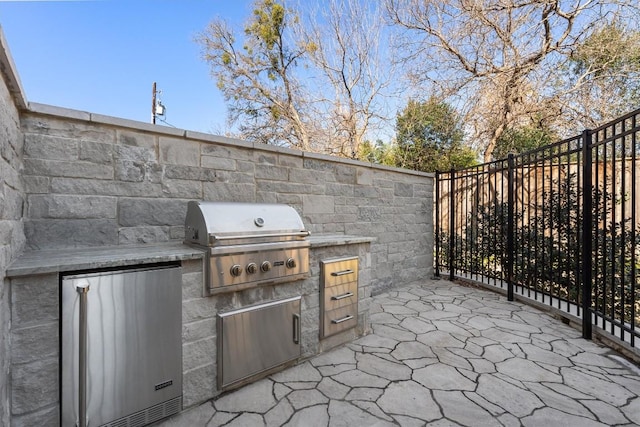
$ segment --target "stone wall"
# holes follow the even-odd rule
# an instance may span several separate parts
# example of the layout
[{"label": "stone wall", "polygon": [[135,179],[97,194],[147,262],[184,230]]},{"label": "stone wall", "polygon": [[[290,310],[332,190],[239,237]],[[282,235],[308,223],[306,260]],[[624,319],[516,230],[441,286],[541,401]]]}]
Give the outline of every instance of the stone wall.
[{"label": "stone wall", "polygon": [[23,192],[20,180],[22,141],[19,125],[19,109],[25,108],[26,104],[8,49],[7,51],[3,33],[0,27],[0,98],[0,425],[9,425],[10,409],[10,396],[9,392],[10,376],[10,330],[11,326],[9,281],[6,277],[7,266],[24,248],[24,237],[22,223]]},{"label": "stone wall", "polygon": [[376,166],[371,164],[241,141],[43,105],[31,104],[31,110],[21,118],[24,137],[24,181],[27,194],[25,232],[29,249],[40,249],[154,243],[182,239],[187,200],[204,200],[284,203],[295,207],[312,233],[340,233],[375,237],[371,250],[373,294],[388,288],[432,276],[433,237],[432,233],[433,181],[432,175]]}]

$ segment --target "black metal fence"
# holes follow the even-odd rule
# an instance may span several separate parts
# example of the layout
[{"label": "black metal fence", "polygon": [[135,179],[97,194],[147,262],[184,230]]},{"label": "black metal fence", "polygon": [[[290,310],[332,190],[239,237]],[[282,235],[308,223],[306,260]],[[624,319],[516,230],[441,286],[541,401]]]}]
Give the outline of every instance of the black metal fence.
[{"label": "black metal fence", "polygon": [[585,130],[581,135],[523,154],[462,170],[436,174],[436,274],[447,273],[451,279],[458,277],[487,283],[506,289],[510,301],[516,293],[572,314],[582,319],[583,337],[591,339],[594,324],[637,349],[640,348],[640,235],[640,169],[640,109],[594,130]]}]

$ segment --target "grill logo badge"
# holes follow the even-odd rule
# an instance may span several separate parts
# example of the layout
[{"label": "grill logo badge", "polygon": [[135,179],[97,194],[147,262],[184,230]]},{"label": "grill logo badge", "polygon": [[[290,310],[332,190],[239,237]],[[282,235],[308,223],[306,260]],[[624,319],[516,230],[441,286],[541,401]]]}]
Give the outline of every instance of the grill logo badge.
[{"label": "grill logo badge", "polygon": [[174,383],[173,382],[174,381],[170,380],[155,385],[155,391],[157,391],[170,386]]}]

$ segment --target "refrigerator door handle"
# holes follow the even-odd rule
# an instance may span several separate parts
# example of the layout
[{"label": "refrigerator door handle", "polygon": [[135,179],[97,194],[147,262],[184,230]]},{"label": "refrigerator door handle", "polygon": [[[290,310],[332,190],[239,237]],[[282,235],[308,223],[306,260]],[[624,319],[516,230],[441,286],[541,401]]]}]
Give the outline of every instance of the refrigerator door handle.
[{"label": "refrigerator door handle", "polygon": [[80,280],[76,286],[76,290],[79,295],[79,358],[79,369],[78,378],[79,382],[78,393],[78,412],[79,416],[78,423],[78,427],[87,427],[86,409],[87,393],[87,304],[87,294],[90,289],[88,280]]}]

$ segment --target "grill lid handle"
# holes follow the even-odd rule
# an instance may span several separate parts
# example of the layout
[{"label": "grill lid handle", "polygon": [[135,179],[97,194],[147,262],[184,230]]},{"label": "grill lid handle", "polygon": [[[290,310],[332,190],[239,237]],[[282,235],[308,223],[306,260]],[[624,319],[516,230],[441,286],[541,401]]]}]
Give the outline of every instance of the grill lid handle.
[{"label": "grill lid handle", "polygon": [[306,237],[310,235],[310,231],[299,231],[301,232],[283,233],[259,234],[223,235],[225,236],[216,235],[212,235],[210,239],[220,241],[227,240],[246,239],[250,239],[264,237],[270,238],[275,237]]}]

